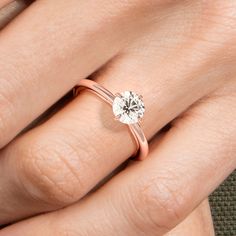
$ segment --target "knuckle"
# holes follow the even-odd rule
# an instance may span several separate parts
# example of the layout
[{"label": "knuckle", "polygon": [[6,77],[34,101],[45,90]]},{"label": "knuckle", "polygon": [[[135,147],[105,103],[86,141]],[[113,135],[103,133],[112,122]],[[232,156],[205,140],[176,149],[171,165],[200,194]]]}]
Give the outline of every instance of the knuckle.
[{"label": "knuckle", "polygon": [[77,171],[76,167],[80,168],[80,163],[79,156],[76,150],[72,147],[64,142],[55,142],[55,140],[51,142],[47,140],[48,141],[41,141],[34,143],[23,149],[19,155],[24,159],[21,162],[21,179],[25,186],[25,188],[32,197],[50,204],[53,205],[63,206],[76,201],[83,195],[85,190],[82,182],[83,175],[82,171]]},{"label": "knuckle", "polygon": [[148,223],[148,228],[153,230],[153,232],[166,232],[173,228],[176,224],[176,223],[180,221],[182,217],[182,208],[183,196],[174,190],[173,186],[174,178],[170,177],[171,176],[168,172],[168,175],[165,174],[161,176],[155,177],[153,179],[149,179],[137,185],[136,186],[136,190],[133,191],[138,198],[136,198],[134,206],[135,207],[135,211],[140,213],[141,217],[147,224],[143,227],[147,227]]}]

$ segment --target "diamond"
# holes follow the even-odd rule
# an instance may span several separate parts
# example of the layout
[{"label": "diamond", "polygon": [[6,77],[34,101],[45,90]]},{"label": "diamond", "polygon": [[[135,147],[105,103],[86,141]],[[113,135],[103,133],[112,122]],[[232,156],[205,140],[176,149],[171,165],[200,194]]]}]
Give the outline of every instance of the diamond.
[{"label": "diamond", "polygon": [[141,96],[131,91],[124,91],[124,92],[117,94],[113,102],[112,109],[113,107],[113,112],[116,118],[121,122],[127,124],[131,124],[138,123],[143,116],[145,111],[145,107]]}]

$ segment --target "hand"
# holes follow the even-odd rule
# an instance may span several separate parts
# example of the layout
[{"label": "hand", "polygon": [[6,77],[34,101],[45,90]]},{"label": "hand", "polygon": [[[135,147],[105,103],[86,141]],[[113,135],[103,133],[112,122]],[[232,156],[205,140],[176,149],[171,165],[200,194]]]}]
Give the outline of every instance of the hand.
[{"label": "hand", "polygon": [[[150,1],[129,0],[124,2],[103,0],[95,1],[57,1],[37,1],[3,31],[0,38],[1,80],[0,88],[1,148],[16,136],[19,132],[77,83],[79,79],[89,76],[95,71],[100,71],[93,75],[93,79],[115,92],[130,89],[143,94],[147,110],[143,124],[144,130],[150,140],[164,126],[170,122],[171,128],[156,141],[152,140],[150,158],[128,168],[95,193],[88,196],[72,207],[45,216],[49,223],[52,218],[53,226],[57,225],[58,231],[62,231],[61,220],[68,220],[66,225],[81,234],[85,232],[90,235],[109,235],[111,229],[118,228],[131,234],[144,232],[148,235],[161,235],[183,220],[236,166],[236,161],[234,156],[236,131],[234,120],[236,116],[235,50],[234,12],[236,3],[227,1],[192,2]],[[84,93],[43,124],[18,137],[1,151],[0,168],[0,202],[5,202],[1,205],[0,222],[3,224],[39,213],[57,209],[77,201],[85,195],[103,178],[132,154],[134,146],[126,128],[112,120],[110,110],[91,94]],[[75,224],[70,220],[71,210],[77,214]],[[23,223],[14,229],[20,232],[22,228],[28,226]],[[41,221],[36,218],[32,220],[37,226]],[[50,234],[51,225],[43,229]],[[91,226],[88,222],[97,223]]]}]

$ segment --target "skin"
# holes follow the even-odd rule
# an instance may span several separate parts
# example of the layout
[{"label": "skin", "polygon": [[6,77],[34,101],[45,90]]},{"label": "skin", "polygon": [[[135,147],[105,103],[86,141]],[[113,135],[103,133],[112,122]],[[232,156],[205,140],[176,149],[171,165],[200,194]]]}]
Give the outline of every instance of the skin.
[{"label": "skin", "polygon": [[[236,125],[236,95],[235,64],[236,60],[235,1],[149,1],[131,0],[122,2],[114,0],[85,1],[71,0],[70,3],[61,0],[53,1],[40,0],[36,2],[21,14],[1,32],[0,43],[0,146],[0,204],[0,224],[5,224],[41,213],[56,210],[55,212],[38,216],[6,228],[0,232],[0,236],[17,235],[71,235],[110,235],[115,232],[119,235],[162,235],[173,229],[187,217],[236,167],[235,151]],[[87,193],[134,152],[134,144],[127,132],[127,128],[112,119],[111,109],[90,93],[82,93],[75,99],[42,124],[23,134],[18,135],[28,124],[75,86],[79,79],[89,76],[115,93],[127,89],[135,91],[143,95],[146,107],[146,112],[142,127],[151,144],[149,159],[129,166],[92,194]],[[213,235],[212,226],[209,220],[209,209],[206,204],[196,209],[176,232],[189,232],[196,221],[207,234],[200,234],[198,226],[195,231],[197,235]],[[169,122],[171,128],[158,138],[152,138]]]},{"label": "skin", "polygon": [[201,205],[190,214],[185,220],[172,230],[168,233],[164,235],[167,236],[186,236],[190,235],[197,236],[213,236],[215,235],[212,222],[210,210],[209,205],[207,201],[204,201]]},{"label": "skin", "polygon": [[2,8],[12,2],[14,1],[11,0],[1,0],[0,3],[0,8]]},{"label": "skin", "polygon": [[[17,0],[19,1],[10,1],[12,2],[7,1],[0,1],[0,29],[2,29],[13,19],[21,12],[27,7],[27,6],[26,2],[22,0]],[[6,5],[3,6],[4,2],[5,2]]]}]

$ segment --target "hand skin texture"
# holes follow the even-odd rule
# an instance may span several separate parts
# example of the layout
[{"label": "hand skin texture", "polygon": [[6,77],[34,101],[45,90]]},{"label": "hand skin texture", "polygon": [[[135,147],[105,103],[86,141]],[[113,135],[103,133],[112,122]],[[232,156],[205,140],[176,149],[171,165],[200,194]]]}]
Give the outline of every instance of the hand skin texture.
[{"label": "hand skin texture", "polygon": [[[11,1],[10,3],[6,4],[9,1],[4,1],[0,1],[0,29],[1,29],[6,26],[9,22],[27,7],[27,5],[24,0],[20,0],[16,1]],[[3,6],[4,2],[5,2],[6,6],[5,4],[3,8]]]},{"label": "hand skin texture", "polygon": [[172,230],[168,233],[164,235],[166,236],[213,236],[215,235],[212,222],[210,210],[209,205],[207,201],[204,201],[201,205],[188,216],[185,220]]},{"label": "hand skin texture", "polygon": [[[235,0],[217,1],[128,0],[124,1],[112,0],[85,1],[79,0],[38,0],[25,10],[1,31],[0,38],[0,214],[0,225],[31,217],[27,220],[5,228],[0,232],[0,236],[17,235],[69,235],[133,235],[162,235],[170,231],[183,221],[193,210],[200,211],[197,207],[236,167],[236,122],[236,82],[235,77],[236,35]],[[109,107],[91,94],[84,92],[44,123],[23,134],[18,135],[25,127],[75,86],[79,79],[89,77],[102,84],[114,93],[125,90],[132,90],[143,95],[146,107],[146,112],[142,127],[150,142],[151,148],[149,158],[128,167],[95,192],[88,194],[101,180],[132,155],[134,148],[134,144],[125,127],[114,120]],[[158,132],[168,124],[170,128],[159,137]],[[37,214],[53,211],[54,212],[32,217]],[[209,230],[206,235],[211,235],[213,230]],[[2,7],[7,1],[0,1]]]}]

